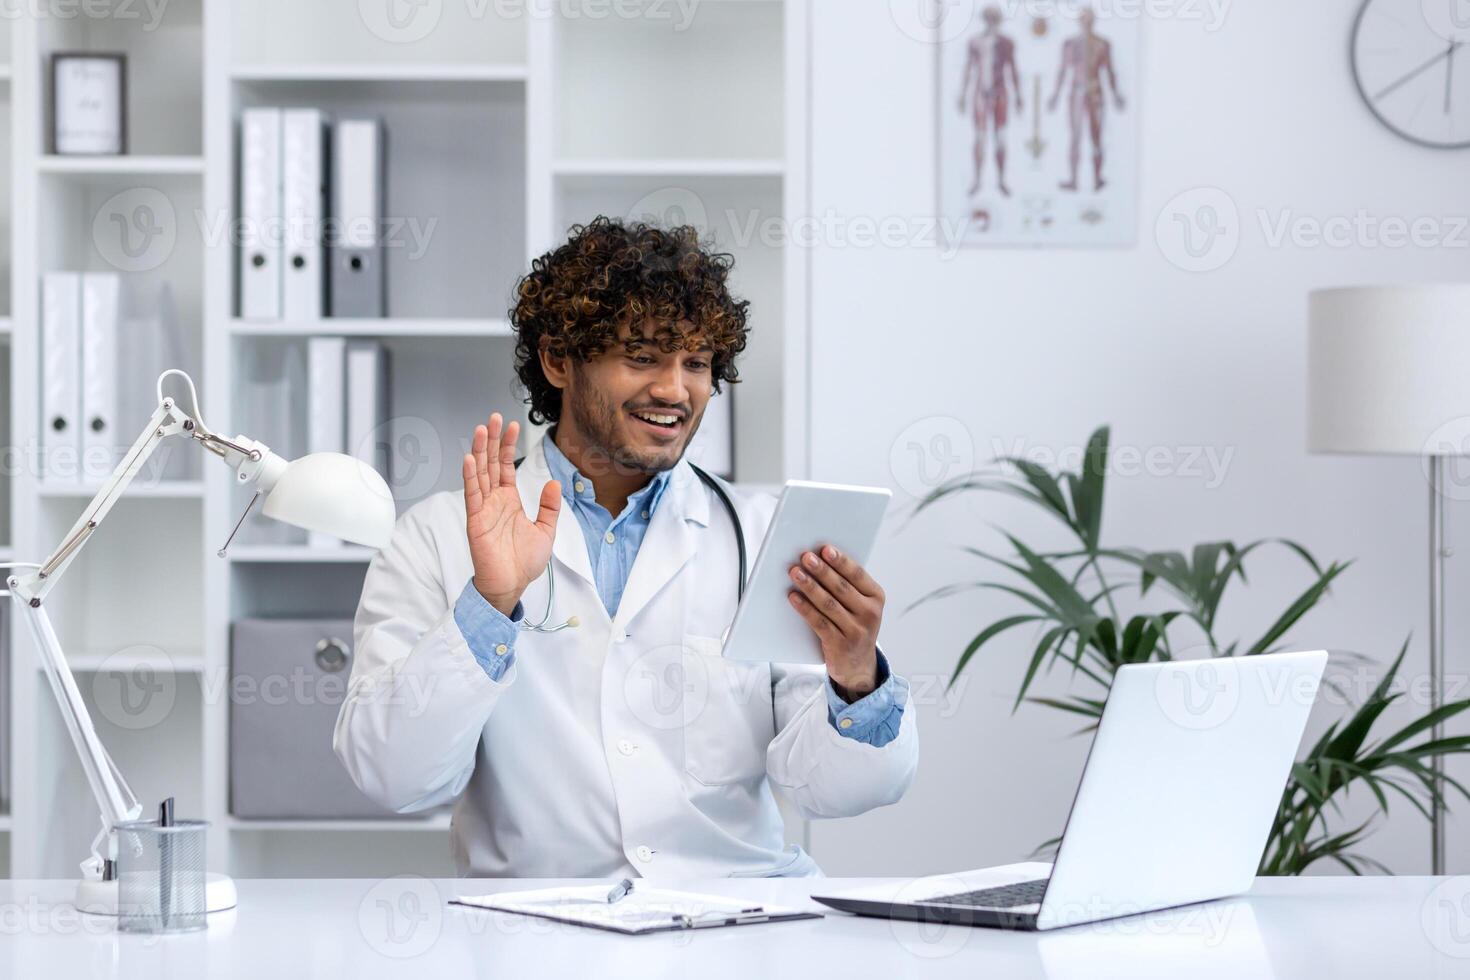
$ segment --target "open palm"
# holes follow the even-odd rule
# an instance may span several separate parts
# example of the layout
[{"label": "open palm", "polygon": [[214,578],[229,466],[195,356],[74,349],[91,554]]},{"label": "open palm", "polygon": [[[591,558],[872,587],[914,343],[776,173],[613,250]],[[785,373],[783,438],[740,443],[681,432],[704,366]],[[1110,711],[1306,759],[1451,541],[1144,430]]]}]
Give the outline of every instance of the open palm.
[{"label": "open palm", "polygon": [[508,617],[529,583],[542,574],[550,558],[561,501],[561,489],[557,480],[548,481],[542,488],[536,521],[527,518],[516,484],[515,457],[519,423],[512,420],[502,431],[503,419],[499,413],[492,413],[487,424],[475,427],[471,451],[463,459],[463,477],[467,519],[466,532],[474,568],[473,584],[483,597]]}]

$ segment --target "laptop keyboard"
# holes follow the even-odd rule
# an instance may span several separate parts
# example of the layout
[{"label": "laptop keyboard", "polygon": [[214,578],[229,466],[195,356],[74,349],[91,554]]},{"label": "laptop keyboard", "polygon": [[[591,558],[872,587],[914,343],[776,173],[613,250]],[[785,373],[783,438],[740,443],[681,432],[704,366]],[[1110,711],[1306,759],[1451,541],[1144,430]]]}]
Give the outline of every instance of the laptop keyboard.
[{"label": "laptop keyboard", "polygon": [[1008,908],[1039,903],[1042,899],[1048,879],[1038,879],[923,900],[923,904],[940,904],[969,906],[981,908]]}]

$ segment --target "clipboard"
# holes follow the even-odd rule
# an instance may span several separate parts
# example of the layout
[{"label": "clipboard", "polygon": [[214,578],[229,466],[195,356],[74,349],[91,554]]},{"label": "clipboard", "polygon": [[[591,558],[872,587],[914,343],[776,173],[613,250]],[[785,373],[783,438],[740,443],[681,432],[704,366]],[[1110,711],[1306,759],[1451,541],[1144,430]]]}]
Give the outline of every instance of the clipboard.
[{"label": "clipboard", "polygon": [[822,918],[822,913],[763,904],[745,903],[725,897],[643,888],[619,902],[608,903],[606,887],[592,886],[499,893],[481,896],[459,896],[448,903],[477,910],[517,914],[627,935],[641,935],[663,932],[739,926]]}]

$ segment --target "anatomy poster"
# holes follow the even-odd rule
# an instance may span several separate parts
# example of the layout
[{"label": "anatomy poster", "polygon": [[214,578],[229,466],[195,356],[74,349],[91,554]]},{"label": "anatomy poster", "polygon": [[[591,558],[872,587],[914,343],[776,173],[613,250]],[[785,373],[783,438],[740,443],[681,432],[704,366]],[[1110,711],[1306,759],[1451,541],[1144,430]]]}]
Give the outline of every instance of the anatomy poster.
[{"label": "anatomy poster", "polygon": [[938,187],[942,226],[957,245],[1128,245],[1136,234],[1138,65],[1138,17],[1102,16],[1080,0],[1076,2],[981,4],[963,32],[948,31],[938,47]]}]

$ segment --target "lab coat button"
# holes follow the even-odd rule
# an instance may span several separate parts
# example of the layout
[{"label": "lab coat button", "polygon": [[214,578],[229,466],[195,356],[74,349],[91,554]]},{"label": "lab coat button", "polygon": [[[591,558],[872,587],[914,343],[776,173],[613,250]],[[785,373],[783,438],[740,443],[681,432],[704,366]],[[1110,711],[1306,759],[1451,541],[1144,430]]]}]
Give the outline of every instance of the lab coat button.
[{"label": "lab coat button", "polygon": [[614,643],[620,643],[626,640],[627,636],[626,632],[620,627],[615,627],[612,632],[611,637]]},{"label": "lab coat button", "polygon": [[646,846],[639,846],[635,852],[637,859],[642,862],[647,863],[651,861],[655,852],[650,848]]},{"label": "lab coat button", "polygon": [[850,718],[844,718],[839,721],[839,727],[843,729],[849,729],[852,725],[854,721]]},{"label": "lab coat button", "polygon": [[625,756],[632,756],[636,750],[636,745],[628,739],[622,739],[617,744],[618,751]]}]

